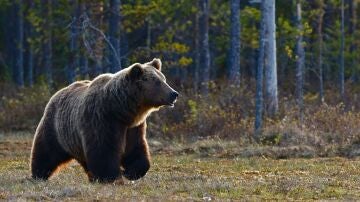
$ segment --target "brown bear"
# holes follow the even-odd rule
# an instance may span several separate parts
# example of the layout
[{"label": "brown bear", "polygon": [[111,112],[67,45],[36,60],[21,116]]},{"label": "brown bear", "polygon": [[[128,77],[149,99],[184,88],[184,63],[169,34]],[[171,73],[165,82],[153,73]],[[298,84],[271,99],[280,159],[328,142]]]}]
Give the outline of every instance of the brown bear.
[{"label": "brown bear", "polygon": [[77,160],[87,173],[90,181],[113,182],[125,176],[128,180],[135,180],[145,176],[150,166],[150,156],[146,138],[146,118],[153,112],[164,106],[173,106],[179,94],[167,84],[165,77],[161,71],[161,59],[153,59],[152,61],[144,64],[136,63],[114,74],[103,74],[90,81],[82,81],[76,82],[60,90],[52,96],[45,109],[44,114],[38,126],[34,137],[31,154],[31,172],[33,178],[47,180],[59,166],[73,159]]}]

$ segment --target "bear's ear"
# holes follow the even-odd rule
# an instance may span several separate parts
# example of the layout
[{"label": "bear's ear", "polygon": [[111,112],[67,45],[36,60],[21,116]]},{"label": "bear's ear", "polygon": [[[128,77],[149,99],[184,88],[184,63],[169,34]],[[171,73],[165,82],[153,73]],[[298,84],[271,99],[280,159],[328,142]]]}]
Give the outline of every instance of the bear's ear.
[{"label": "bear's ear", "polygon": [[141,77],[143,73],[143,70],[144,72],[142,65],[140,63],[137,63],[133,64],[133,65],[130,70],[130,78],[133,79],[137,79]]},{"label": "bear's ear", "polygon": [[156,58],[154,58],[151,62],[147,63],[154,67],[158,70],[161,71],[162,63],[160,59]]}]

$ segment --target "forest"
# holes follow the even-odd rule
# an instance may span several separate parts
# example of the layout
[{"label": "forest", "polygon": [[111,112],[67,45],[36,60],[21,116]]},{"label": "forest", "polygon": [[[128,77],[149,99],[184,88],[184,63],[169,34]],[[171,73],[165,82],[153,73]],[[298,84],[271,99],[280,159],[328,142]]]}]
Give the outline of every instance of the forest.
[{"label": "forest", "polygon": [[[146,63],[157,57],[162,60],[162,70],[168,82],[180,95],[174,108],[165,107],[148,118],[147,134],[151,151],[155,154],[156,168],[149,178],[133,186],[142,190],[134,194],[131,182],[127,187],[123,196],[116,194],[116,187],[109,188],[109,192],[101,191],[100,200],[141,198],[189,200],[234,199],[360,199],[359,171],[354,168],[359,166],[360,146],[360,29],[360,0],[123,0],[0,0],[0,158],[0,172],[9,173],[21,181],[24,195],[14,193],[19,182],[13,182],[6,176],[0,177],[0,184],[11,183],[10,188],[0,188],[0,199],[8,199],[12,197],[34,200],[65,200],[68,196],[78,200],[90,197],[101,189],[100,185],[77,188],[72,176],[77,165],[71,165],[66,174],[59,175],[58,180],[65,178],[69,187],[56,192],[46,192],[47,188],[58,190],[60,184],[40,184],[40,191],[33,194],[25,186],[33,182],[22,182],[27,168],[21,168],[27,164],[33,135],[51,96],[60,89],[76,81],[93,79],[102,73],[115,73],[134,63]],[[197,165],[192,159],[202,159],[212,165],[218,162],[239,164],[238,157],[244,167],[224,167],[223,170],[239,172],[241,182],[251,175],[267,178],[265,184],[252,179],[250,188],[231,178],[231,174],[217,173],[212,176],[207,163],[199,164],[204,171],[188,176],[184,173],[176,173],[183,185],[175,185],[177,180],[171,177],[174,161],[189,170]],[[280,174],[279,178],[270,178],[266,172],[277,173],[277,165],[285,170],[296,169],[294,178],[285,180],[286,172]],[[344,177],[323,176],[318,170],[327,169],[329,174],[340,167],[339,162],[349,174]],[[13,165],[4,161],[16,158],[24,159],[17,161],[20,172],[9,170]],[[162,172],[162,166],[168,168],[169,175],[164,175],[165,184],[155,184]],[[305,165],[310,174],[302,179],[299,173]],[[321,187],[318,183],[327,177],[333,179]],[[183,175],[191,178],[191,185],[185,185]],[[202,179],[210,183],[201,188]],[[168,191],[164,186],[176,186]],[[287,159],[287,164],[277,159]],[[292,164],[297,168],[285,167]],[[200,175],[200,179],[191,177]],[[307,164],[314,166],[308,169]]]}]

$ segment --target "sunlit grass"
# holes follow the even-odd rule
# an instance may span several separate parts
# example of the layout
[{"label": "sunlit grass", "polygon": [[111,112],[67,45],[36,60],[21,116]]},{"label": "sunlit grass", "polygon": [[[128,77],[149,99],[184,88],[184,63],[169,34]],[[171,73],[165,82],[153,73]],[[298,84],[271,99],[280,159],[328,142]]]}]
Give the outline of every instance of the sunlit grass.
[{"label": "sunlit grass", "polygon": [[214,155],[203,156],[196,153],[190,154],[166,153],[153,155],[152,166],[149,172],[143,179],[134,182],[126,181],[124,185],[120,185],[89,183],[85,174],[82,169],[76,162],[72,162],[62,170],[54,175],[49,181],[34,181],[29,178],[28,158],[30,143],[26,143],[27,147],[13,148],[17,145],[24,145],[16,142],[28,141],[31,139],[19,138],[8,139],[0,137],[0,142],[11,142],[9,148],[5,147],[11,152],[2,153],[0,160],[0,199],[11,200],[70,200],[119,200],[130,199],[139,200],[143,199],[192,200],[200,200],[249,199],[255,200],[259,199],[278,200],[294,199],[299,200],[324,199],[341,199],[345,200],[360,199],[360,159],[331,158],[293,159],[279,160],[261,157],[241,158],[234,156],[224,158]]}]

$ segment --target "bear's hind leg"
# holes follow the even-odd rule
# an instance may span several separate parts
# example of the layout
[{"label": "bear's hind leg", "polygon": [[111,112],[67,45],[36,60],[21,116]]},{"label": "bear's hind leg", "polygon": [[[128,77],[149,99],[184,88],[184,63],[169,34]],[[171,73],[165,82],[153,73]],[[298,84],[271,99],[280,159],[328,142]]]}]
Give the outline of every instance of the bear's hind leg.
[{"label": "bear's hind leg", "polygon": [[31,168],[32,178],[39,179],[47,180],[52,174],[60,165],[69,161],[73,158],[64,151],[57,141],[55,135],[50,133],[40,133],[36,135],[33,143],[31,157]]}]

